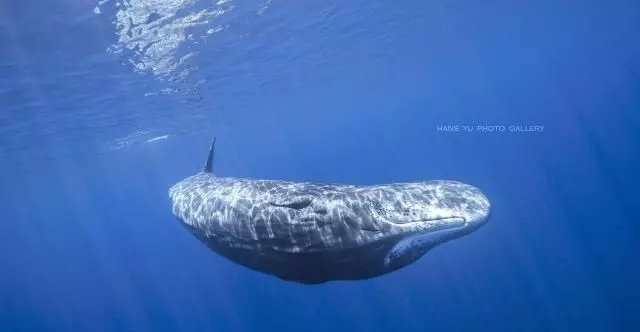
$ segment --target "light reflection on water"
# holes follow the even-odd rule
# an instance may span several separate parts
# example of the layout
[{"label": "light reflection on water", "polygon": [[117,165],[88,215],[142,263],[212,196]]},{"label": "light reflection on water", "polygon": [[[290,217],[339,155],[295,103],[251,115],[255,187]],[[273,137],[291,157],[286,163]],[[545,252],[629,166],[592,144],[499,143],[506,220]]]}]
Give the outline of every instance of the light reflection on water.
[{"label": "light reflection on water", "polygon": [[[110,52],[122,54],[137,73],[144,74],[150,73],[160,79],[171,82],[185,82],[197,67],[195,58],[201,52],[202,44],[213,35],[224,31],[234,24],[230,14],[234,11],[247,11],[256,15],[262,15],[271,4],[271,0],[250,0],[246,1],[228,0],[207,1],[187,0],[100,0],[94,10],[95,14],[106,14],[106,5],[114,10],[113,20],[117,41],[108,48]],[[195,83],[192,88],[203,82],[202,80]]]}]

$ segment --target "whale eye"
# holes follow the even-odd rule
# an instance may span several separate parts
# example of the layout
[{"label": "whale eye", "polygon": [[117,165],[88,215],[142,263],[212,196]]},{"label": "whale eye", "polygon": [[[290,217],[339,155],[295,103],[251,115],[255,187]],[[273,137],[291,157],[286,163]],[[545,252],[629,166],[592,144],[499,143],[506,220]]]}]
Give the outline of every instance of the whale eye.
[{"label": "whale eye", "polygon": [[288,199],[284,200],[286,201],[276,203],[272,202],[269,203],[270,205],[280,207],[284,207],[298,210],[303,209],[307,207],[311,204],[313,199],[309,197],[301,196],[303,197],[295,197]]}]

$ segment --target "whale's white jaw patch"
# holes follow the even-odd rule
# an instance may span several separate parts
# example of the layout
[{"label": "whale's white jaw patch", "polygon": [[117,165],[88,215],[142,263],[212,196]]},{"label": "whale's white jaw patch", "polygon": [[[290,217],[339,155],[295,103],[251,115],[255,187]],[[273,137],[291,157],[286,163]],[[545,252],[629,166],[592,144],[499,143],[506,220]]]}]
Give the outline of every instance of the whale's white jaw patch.
[{"label": "whale's white jaw patch", "polygon": [[417,232],[404,238],[394,245],[384,258],[384,264],[389,265],[397,259],[417,249],[419,252],[421,248],[432,247],[454,236],[458,232],[464,230],[470,224],[463,218],[449,218],[442,226],[431,228],[426,228],[425,230]]}]

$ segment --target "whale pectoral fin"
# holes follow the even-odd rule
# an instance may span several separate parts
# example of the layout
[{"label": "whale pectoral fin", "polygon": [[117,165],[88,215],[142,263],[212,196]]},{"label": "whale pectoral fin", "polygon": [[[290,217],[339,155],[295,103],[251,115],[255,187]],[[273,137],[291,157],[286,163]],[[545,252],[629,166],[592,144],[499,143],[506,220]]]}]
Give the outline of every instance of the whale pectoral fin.
[{"label": "whale pectoral fin", "polygon": [[314,198],[307,196],[295,196],[293,197],[289,197],[281,201],[277,202],[270,202],[269,204],[273,206],[284,207],[298,210],[303,209],[309,206],[312,202]]}]

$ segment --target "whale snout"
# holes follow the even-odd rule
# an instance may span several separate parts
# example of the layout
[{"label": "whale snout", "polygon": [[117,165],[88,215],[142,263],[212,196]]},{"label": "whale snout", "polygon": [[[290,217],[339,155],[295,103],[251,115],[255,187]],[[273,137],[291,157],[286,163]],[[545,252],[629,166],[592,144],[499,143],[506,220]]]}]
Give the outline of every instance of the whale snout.
[{"label": "whale snout", "polygon": [[481,190],[471,185],[453,181],[449,181],[448,185],[451,186],[451,190],[454,191],[459,198],[460,202],[454,204],[454,208],[460,212],[460,217],[464,218],[470,228],[476,229],[488,222],[491,214],[491,205],[489,200]]}]

